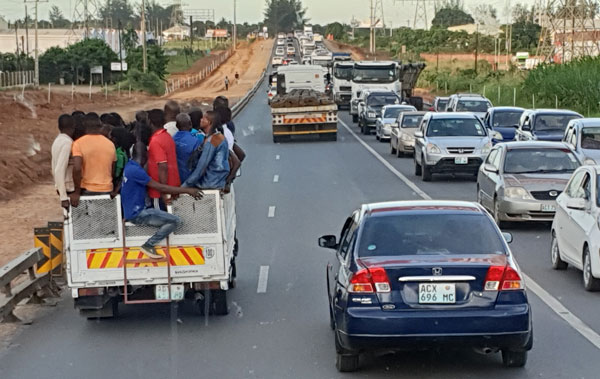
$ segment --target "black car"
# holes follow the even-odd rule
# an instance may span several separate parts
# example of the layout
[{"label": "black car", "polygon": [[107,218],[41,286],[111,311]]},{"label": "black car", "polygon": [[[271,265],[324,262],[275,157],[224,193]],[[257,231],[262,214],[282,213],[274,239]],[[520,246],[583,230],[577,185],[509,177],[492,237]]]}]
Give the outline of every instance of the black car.
[{"label": "black car", "polygon": [[366,135],[371,133],[371,130],[374,130],[376,126],[377,120],[381,115],[382,109],[385,105],[400,104],[402,101],[401,97],[392,91],[384,91],[380,92],[372,92],[365,98],[363,107],[362,105],[358,120],[358,125],[362,133]]}]

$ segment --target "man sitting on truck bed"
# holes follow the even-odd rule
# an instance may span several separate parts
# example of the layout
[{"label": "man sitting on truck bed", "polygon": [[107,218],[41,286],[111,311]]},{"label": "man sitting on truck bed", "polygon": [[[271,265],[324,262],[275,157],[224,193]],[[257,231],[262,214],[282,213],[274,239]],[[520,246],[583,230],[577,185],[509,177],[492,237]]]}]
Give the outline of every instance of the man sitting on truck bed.
[{"label": "man sitting on truck bed", "polygon": [[137,225],[147,225],[154,226],[159,228],[156,233],[145,242],[141,247],[142,252],[151,258],[158,259],[164,257],[157,253],[154,246],[173,232],[180,221],[179,217],[159,209],[151,208],[146,208],[145,203],[147,192],[147,187],[157,190],[158,192],[172,194],[188,194],[197,199],[202,198],[202,192],[196,188],[185,188],[166,185],[153,180],[150,177],[143,168],[147,161],[147,151],[146,146],[139,142],[134,145],[132,159],[127,162],[124,170],[121,191],[121,198],[125,220],[129,221]]}]

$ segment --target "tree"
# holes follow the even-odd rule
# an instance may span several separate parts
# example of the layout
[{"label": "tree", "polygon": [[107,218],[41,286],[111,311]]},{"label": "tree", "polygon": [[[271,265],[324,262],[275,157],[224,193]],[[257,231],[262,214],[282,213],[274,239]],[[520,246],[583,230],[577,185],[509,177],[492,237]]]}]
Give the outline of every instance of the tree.
[{"label": "tree", "polygon": [[306,14],[306,10],[302,5],[301,0],[266,0],[266,7],[264,13],[264,23],[269,29],[269,34],[275,34],[279,32],[290,32],[301,27],[309,21],[305,16]]},{"label": "tree", "polygon": [[339,40],[343,38],[345,34],[345,26],[338,22],[333,22],[335,23],[328,24],[325,29],[325,34],[327,35],[332,34],[334,39]]},{"label": "tree", "polygon": [[525,5],[519,3],[514,6],[512,12],[513,23],[521,23],[532,22],[534,15],[534,11],[533,7],[529,8]]},{"label": "tree", "polygon": [[105,0],[104,4],[100,6],[99,14],[103,22],[107,23],[115,29],[118,25],[119,19],[123,25],[132,25],[134,21],[134,13],[133,8],[130,3],[126,0]]},{"label": "tree", "polygon": [[452,26],[468,24],[474,23],[473,17],[464,10],[460,1],[450,1],[445,3],[442,7],[438,9],[432,22],[432,26],[446,28]]},{"label": "tree", "polygon": [[[148,72],[156,74],[159,78],[164,80],[167,73],[166,69],[169,59],[164,53],[161,47],[157,45],[148,45],[147,50],[147,56]],[[128,51],[126,60],[129,70],[134,69],[141,71],[143,71],[143,64],[142,47],[140,46],[136,48]]]},{"label": "tree", "polygon": [[70,21],[65,18],[61,10],[57,6],[53,5],[50,10],[49,13],[49,17],[50,21],[54,28],[65,28],[70,26]]},{"label": "tree", "polygon": [[497,23],[497,10],[490,4],[478,4],[473,11],[473,17],[477,23],[484,24],[488,23],[493,22]]},{"label": "tree", "polygon": [[102,66],[105,72],[109,71],[111,62],[118,62],[118,56],[103,40],[97,39],[86,39],[67,47],[66,49],[71,61],[71,65],[77,74],[87,78],[91,67],[98,66]]}]

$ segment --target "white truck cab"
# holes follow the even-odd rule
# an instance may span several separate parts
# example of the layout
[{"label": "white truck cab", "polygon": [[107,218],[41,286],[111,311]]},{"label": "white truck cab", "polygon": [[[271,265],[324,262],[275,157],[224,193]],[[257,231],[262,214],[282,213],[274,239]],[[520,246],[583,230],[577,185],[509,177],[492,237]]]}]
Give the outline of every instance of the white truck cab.
[{"label": "white truck cab", "polygon": [[349,107],[352,96],[352,74],[354,63],[350,61],[339,61],[333,63],[332,75],[333,93],[335,102],[338,104],[338,107],[342,106]]},{"label": "white truck cab", "polygon": [[388,91],[393,91],[402,97],[402,84],[400,80],[399,73],[400,63],[393,61],[362,61],[354,63],[352,75],[352,92],[350,106],[350,112],[354,122],[358,122],[358,101],[362,91],[366,89]]}]

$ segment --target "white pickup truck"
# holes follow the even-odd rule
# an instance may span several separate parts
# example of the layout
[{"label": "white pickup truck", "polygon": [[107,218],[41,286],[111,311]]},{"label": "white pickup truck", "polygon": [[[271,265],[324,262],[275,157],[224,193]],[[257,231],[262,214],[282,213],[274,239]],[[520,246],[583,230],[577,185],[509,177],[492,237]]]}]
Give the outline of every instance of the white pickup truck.
[{"label": "white pickup truck", "polygon": [[237,252],[235,199],[233,191],[225,196],[216,190],[206,190],[202,199],[196,200],[189,196],[182,195],[170,205],[168,211],[180,217],[182,222],[171,235],[156,246],[156,250],[166,258],[157,260],[148,259],[138,248],[156,231],[155,227],[134,225],[123,221],[120,195],[112,199],[107,195],[81,197],[79,206],[70,210],[65,226],[65,240],[66,275],[75,305],[81,315],[90,318],[116,316],[119,302],[127,304],[181,301],[185,299],[195,301],[200,311],[206,310],[213,314],[222,315],[228,313],[226,294],[235,284],[235,259]]}]

